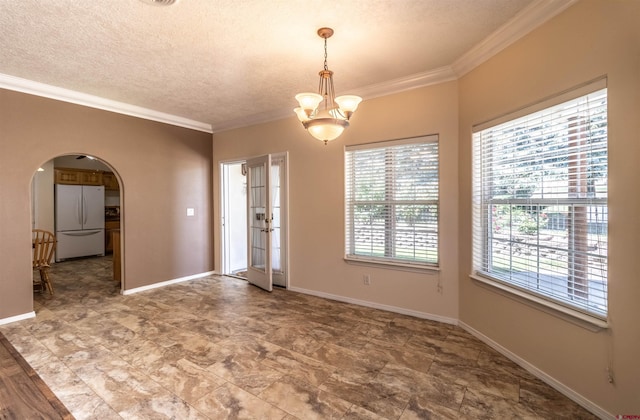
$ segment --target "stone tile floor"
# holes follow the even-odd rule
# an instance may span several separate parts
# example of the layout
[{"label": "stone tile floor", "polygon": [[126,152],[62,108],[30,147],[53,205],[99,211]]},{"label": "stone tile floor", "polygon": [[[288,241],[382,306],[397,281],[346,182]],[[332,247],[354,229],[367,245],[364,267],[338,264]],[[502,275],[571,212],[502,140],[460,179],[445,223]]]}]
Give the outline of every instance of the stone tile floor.
[{"label": "stone tile floor", "polygon": [[519,418],[588,419],[595,417],[458,327],[369,308],[346,304],[278,289],[269,294],[239,279],[212,276],[122,297],[111,277],[111,259],[107,257],[57,263],[51,273],[56,295],[34,293],[36,317],[0,327],[0,329],[77,419],[146,419],[155,418],[194,419],[410,419],[446,418],[503,419]]}]

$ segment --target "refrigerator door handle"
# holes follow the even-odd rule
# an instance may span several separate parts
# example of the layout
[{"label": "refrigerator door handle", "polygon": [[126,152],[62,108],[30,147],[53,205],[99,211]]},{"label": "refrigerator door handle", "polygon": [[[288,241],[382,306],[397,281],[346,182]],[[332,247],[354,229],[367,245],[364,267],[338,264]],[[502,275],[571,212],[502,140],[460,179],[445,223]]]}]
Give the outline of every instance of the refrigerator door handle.
[{"label": "refrigerator door handle", "polygon": [[61,232],[57,232],[59,235],[74,236],[78,237],[83,236],[88,236],[98,234],[102,231],[100,230],[93,230],[89,231],[79,231]]},{"label": "refrigerator door handle", "polygon": [[82,213],[81,204],[81,198],[82,197],[78,196],[76,202],[76,213],[78,222],[81,226],[82,222],[81,217]]},{"label": "refrigerator door handle", "polygon": [[87,221],[88,214],[87,207],[86,198],[83,194],[83,199],[82,197],[83,203],[83,219],[82,224],[85,225]]}]

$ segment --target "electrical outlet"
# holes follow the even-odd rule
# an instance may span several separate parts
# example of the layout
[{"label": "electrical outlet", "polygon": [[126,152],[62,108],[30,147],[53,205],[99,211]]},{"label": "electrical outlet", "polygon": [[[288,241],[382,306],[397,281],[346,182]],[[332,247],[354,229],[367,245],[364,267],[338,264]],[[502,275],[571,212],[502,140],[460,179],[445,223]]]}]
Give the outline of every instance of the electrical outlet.
[{"label": "electrical outlet", "polygon": [[371,283],[371,279],[369,274],[363,274],[363,284],[366,285],[370,285]]}]

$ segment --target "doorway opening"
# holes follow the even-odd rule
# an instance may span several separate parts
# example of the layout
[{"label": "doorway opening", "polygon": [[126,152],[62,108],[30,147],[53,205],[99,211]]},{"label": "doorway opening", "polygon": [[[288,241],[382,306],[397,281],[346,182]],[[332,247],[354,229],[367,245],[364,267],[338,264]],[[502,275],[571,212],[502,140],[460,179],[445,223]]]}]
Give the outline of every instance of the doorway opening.
[{"label": "doorway opening", "polygon": [[[252,236],[253,220],[249,215],[255,213],[248,204],[251,191],[247,186],[248,174],[247,159],[220,163],[221,185],[221,195],[222,257],[221,274],[248,279],[250,255],[255,255],[256,249],[268,247],[268,253],[271,267],[270,272],[273,285],[286,288],[288,284],[288,188],[287,153],[268,155],[270,165],[269,176],[271,211],[269,218],[269,229],[265,229],[269,234],[262,238]],[[262,217],[261,221],[266,221],[267,217]]]},{"label": "doorway opening", "polygon": [[[109,289],[123,290],[121,274],[122,260],[120,233],[122,213],[121,184],[116,173],[108,164],[92,156],[76,154],[59,156],[44,163],[33,175],[31,186],[31,221],[32,229],[39,229],[53,233],[56,244],[56,251],[51,263],[52,272],[63,271],[67,266],[75,271],[79,270],[87,275],[111,283]],[[39,275],[34,270],[34,279],[37,284]],[[55,290],[55,278],[51,279]]]},{"label": "doorway opening", "polygon": [[222,196],[222,274],[246,278],[247,266],[247,218],[246,199],[247,191],[245,161],[237,161],[239,162],[221,163]]}]

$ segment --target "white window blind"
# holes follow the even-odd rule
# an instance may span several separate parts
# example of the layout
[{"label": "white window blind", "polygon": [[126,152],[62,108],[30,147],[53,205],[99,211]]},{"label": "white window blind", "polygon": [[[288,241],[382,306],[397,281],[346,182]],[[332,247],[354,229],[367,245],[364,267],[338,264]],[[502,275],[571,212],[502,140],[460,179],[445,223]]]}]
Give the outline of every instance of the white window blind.
[{"label": "white window blind", "polygon": [[607,319],[607,230],[608,218],[607,195],[607,92],[605,88],[524,116],[476,131],[473,136],[474,146],[474,239],[473,246],[475,274],[486,277],[601,319]]},{"label": "white window blind", "polygon": [[346,192],[346,258],[405,265],[436,265],[438,261],[438,216],[439,212],[438,145],[438,135],[347,147],[345,155]]}]

